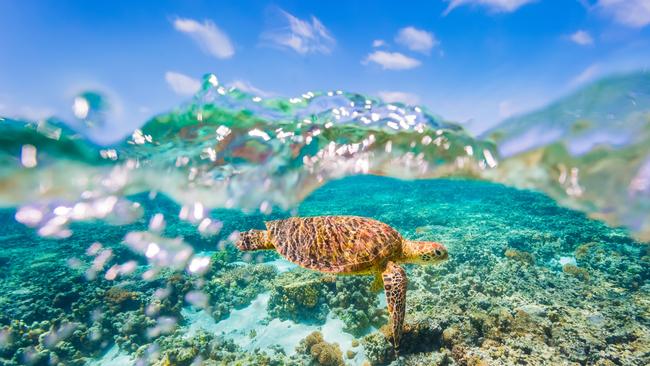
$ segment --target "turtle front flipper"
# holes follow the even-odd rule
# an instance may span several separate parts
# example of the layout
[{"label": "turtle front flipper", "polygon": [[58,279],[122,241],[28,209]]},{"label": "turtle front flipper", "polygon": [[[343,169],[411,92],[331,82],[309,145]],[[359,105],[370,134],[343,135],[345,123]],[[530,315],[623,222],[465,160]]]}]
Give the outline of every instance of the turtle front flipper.
[{"label": "turtle front flipper", "polygon": [[248,230],[250,231],[240,233],[236,245],[239,250],[246,251],[273,249],[275,248],[271,242],[268,237],[268,232],[264,230]]},{"label": "turtle front flipper", "polygon": [[403,325],[405,314],[406,302],[407,280],[406,274],[403,268],[394,262],[388,262],[386,268],[382,274],[388,310],[390,317],[393,336],[393,343],[395,352],[397,355],[403,330]]}]

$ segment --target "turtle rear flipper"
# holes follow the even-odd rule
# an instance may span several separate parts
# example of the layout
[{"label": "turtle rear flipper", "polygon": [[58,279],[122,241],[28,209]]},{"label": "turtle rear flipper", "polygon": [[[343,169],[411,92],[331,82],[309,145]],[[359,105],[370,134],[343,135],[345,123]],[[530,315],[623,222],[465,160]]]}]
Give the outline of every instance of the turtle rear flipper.
[{"label": "turtle rear flipper", "polygon": [[393,337],[393,344],[396,356],[398,353],[400,341],[403,331],[403,325],[405,314],[406,302],[407,280],[406,274],[403,268],[397,264],[391,261],[387,265],[382,275],[387,303],[387,307],[389,312]]},{"label": "turtle rear flipper", "polygon": [[264,230],[251,230],[249,231],[240,233],[239,239],[236,243],[237,249],[244,251],[250,251],[261,250],[276,249],[268,238],[268,232]]}]

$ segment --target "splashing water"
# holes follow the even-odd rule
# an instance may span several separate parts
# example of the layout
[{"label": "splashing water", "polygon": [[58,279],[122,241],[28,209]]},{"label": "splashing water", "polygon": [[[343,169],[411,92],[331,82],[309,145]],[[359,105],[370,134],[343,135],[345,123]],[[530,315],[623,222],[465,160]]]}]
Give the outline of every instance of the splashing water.
[{"label": "splashing water", "polygon": [[[0,158],[3,162],[0,177],[0,205],[19,206],[16,219],[47,237],[66,237],[72,234],[68,226],[75,221],[100,220],[115,224],[130,223],[142,216],[143,211],[138,203],[129,201],[127,196],[144,191],[164,193],[182,205],[180,217],[197,225],[203,234],[219,232],[221,223],[206,218],[210,209],[220,207],[254,210],[269,213],[275,208],[287,209],[293,207],[312,191],[332,179],[355,174],[374,174],[409,179],[455,176],[479,178],[544,191],[563,204],[586,211],[615,225],[626,225],[641,239],[650,239],[650,186],[647,182],[650,151],[637,142],[611,151],[574,156],[555,141],[502,160],[494,143],[473,139],[459,126],[432,115],[420,107],[384,103],[374,98],[338,91],[320,93],[308,92],[299,97],[286,99],[265,99],[219,85],[216,75],[208,74],[204,79],[202,88],[189,103],[169,113],[154,117],[124,141],[107,147],[97,147],[54,119],[32,123],[5,119],[0,125]],[[75,116],[89,125],[102,124],[109,104],[96,93],[82,93],[72,102]],[[144,238],[132,236],[128,242],[139,251],[148,249],[137,244]]]}]

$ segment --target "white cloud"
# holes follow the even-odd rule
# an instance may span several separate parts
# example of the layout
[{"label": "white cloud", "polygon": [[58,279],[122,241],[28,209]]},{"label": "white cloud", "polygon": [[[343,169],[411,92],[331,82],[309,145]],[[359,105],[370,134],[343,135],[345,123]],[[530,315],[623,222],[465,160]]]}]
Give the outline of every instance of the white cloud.
[{"label": "white cloud", "polygon": [[372,46],[372,47],[376,48],[381,47],[386,45],[386,42],[383,40],[381,39],[377,39],[373,41]]},{"label": "white cloud", "polygon": [[400,102],[406,104],[412,105],[416,105],[420,103],[420,99],[418,95],[412,93],[397,91],[379,91],[377,94],[384,102],[389,103]]},{"label": "white cloud", "polygon": [[574,87],[580,85],[584,83],[592,80],[601,73],[601,67],[597,64],[592,64],[581,72],[570,81],[569,86]]},{"label": "white cloud", "polygon": [[512,101],[510,100],[504,100],[499,103],[498,110],[499,110],[498,115],[500,119],[505,119],[514,115],[519,112],[520,112],[520,107]]},{"label": "white cloud", "polygon": [[440,42],[436,38],[433,33],[422,30],[410,26],[400,29],[395,39],[397,43],[402,45],[413,51],[427,53],[434,47],[438,46]]},{"label": "white cloud", "polygon": [[606,14],[614,18],[614,20],[621,24],[632,27],[640,28],[650,24],[650,0],[599,0],[596,7]]},{"label": "white cloud", "polygon": [[241,80],[234,80],[228,85],[240,90],[246,93],[251,94],[262,97],[270,97],[276,94],[268,91],[262,90],[254,86],[249,82]]},{"label": "white cloud", "polygon": [[382,66],[382,69],[399,70],[411,69],[417,67],[422,63],[419,60],[411,58],[403,54],[396,52],[377,51],[370,53],[367,57],[362,63],[366,64],[369,62],[373,62]]},{"label": "white cloud", "polygon": [[300,54],[317,53],[329,54],[335,43],[336,43],[329,31],[316,17],[312,16],[310,22],[302,20],[283,10],[279,9],[280,16],[283,26],[275,29],[268,30],[261,34],[261,38],[281,48],[286,48],[291,49]]},{"label": "white cloud", "polygon": [[456,8],[465,5],[478,5],[486,7],[492,12],[499,13],[497,12],[502,12],[506,13],[513,12],[524,5],[538,0],[446,0],[450,3],[442,15],[446,15]]},{"label": "white cloud", "polygon": [[184,74],[172,71],[167,71],[165,74],[165,79],[166,81],[174,92],[180,95],[193,95],[200,89],[201,85],[200,81]]},{"label": "white cloud", "polygon": [[575,43],[581,45],[591,45],[595,42],[594,41],[591,35],[586,31],[582,30],[579,30],[569,36],[570,39]]},{"label": "white cloud", "polygon": [[234,48],[227,34],[218,28],[213,22],[206,20],[202,23],[192,19],[176,18],[173,23],[175,29],[186,34],[190,37],[207,53],[217,58],[222,59],[231,58],[234,54]]}]

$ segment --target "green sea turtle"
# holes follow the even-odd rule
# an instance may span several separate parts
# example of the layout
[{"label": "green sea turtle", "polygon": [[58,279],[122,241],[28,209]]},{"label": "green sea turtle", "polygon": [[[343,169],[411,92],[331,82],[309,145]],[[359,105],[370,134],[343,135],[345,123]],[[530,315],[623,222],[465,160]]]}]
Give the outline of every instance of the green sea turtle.
[{"label": "green sea turtle", "polygon": [[316,217],[296,217],[266,222],[266,230],[252,230],[241,233],[236,245],[240,250],[248,251],[261,250],[275,250],[290,261],[306,268],[330,274],[359,275],[376,275],[373,287],[380,288],[383,281],[391,324],[394,348],[397,353],[401,336],[405,312],[407,281],[406,273],[399,263],[434,264],[447,259],[447,250],[441,243],[405,240],[397,231],[388,225],[377,220],[355,216],[318,216]]}]

